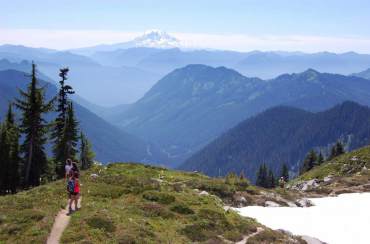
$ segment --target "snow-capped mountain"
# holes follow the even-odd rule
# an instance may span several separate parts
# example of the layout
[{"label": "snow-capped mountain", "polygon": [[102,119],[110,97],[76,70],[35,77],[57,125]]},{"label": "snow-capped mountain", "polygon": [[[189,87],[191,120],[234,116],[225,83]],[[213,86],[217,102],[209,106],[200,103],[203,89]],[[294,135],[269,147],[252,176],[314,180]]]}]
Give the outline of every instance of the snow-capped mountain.
[{"label": "snow-capped mountain", "polygon": [[120,49],[125,49],[137,47],[161,48],[165,49],[166,48],[171,48],[180,47],[181,45],[180,41],[176,38],[170,35],[166,32],[161,30],[154,29],[152,30],[145,31],[143,35],[137,37],[130,41],[126,42],[119,43],[113,44],[105,44],[89,47],[70,50],[71,52],[84,55],[90,55],[94,53],[99,52],[114,51]]},{"label": "snow-capped mountain", "polygon": [[179,47],[181,46],[180,41],[176,38],[163,31],[154,29],[155,30],[150,30],[145,32],[143,35],[136,38],[133,41],[129,42],[131,44],[136,47],[143,47],[164,48],[170,48]]}]

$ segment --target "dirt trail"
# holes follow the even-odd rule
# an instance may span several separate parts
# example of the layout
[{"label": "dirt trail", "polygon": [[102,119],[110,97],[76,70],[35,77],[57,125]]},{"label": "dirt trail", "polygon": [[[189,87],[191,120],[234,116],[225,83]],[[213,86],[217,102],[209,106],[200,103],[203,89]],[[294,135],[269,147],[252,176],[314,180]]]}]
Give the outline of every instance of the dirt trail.
[{"label": "dirt trail", "polygon": [[[68,225],[71,217],[72,216],[68,215],[68,204],[65,209],[60,210],[56,217],[51,231],[46,243],[49,244],[59,244],[59,242],[64,231]],[[81,203],[82,197],[80,197],[78,203],[78,208],[82,207],[81,206]]]},{"label": "dirt trail", "polygon": [[249,238],[253,237],[253,236],[257,235],[263,231],[264,231],[264,228],[260,227],[257,227],[257,231],[247,236],[244,236],[243,240],[242,240],[238,242],[235,243],[238,244],[246,244]]}]

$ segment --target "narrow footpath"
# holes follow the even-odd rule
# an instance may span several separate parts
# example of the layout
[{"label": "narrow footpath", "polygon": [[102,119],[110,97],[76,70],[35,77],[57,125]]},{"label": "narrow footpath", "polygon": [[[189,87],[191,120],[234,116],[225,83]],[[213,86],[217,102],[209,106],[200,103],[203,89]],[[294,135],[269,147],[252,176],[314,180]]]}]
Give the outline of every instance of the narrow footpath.
[{"label": "narrow footpath", "polygon": [[[69,223],[71,217],[72,216],[68,215],[68,204],[65,209],[60,210],[56,217],[51,231],[46,243],[49,244],[59,244],[61,238],[64,231],[67,227]],[[80,197],[78,203],[78,208],[81,208],[81,203],[82,197]]]}]

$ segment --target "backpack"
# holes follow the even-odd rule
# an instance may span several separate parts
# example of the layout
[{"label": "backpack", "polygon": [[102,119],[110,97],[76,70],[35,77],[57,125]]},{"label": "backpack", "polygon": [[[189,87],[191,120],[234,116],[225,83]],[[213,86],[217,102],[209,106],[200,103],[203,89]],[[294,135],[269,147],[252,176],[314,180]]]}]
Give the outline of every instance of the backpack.
[{"label": "backpack", "polygon": [[75,188],[75,184],[74,180],[70,179],[68,182],[67,187],[68,192],[73,193]]}]

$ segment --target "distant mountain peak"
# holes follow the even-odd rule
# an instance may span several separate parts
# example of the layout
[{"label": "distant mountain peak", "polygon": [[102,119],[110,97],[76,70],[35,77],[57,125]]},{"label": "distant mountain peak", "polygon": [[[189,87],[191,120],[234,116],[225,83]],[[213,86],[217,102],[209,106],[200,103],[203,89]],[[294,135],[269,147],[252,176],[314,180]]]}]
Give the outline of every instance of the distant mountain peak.
[{"label": "distant mountain peak", "polygon": [[308,69],[302,73],[305,74],[315,74],[316,75],[320,73],[320,72],[317,71],[317,70],[310,68]]},{"label": "distant mountain peak", "polygon": [[155,29],[151,30],[149,30],[144,32],[144,34],[138,37],[137,37],[132,41],[136,47],[146,47],[165,48],[170,48],[179,47],[180,45],[180,41],[176,38],[170,35],[166,32],[161,30]]}]

